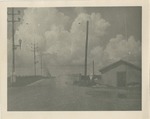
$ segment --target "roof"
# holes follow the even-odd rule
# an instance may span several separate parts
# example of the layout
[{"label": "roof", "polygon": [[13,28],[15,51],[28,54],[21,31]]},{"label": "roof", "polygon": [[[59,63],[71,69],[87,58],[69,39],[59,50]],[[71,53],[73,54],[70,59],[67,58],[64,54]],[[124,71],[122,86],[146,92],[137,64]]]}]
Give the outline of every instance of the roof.
[{"label": "roof", "polygon": [[104,73],[122,64],[124,64],[134,68],[134,69],[141,70],[141,68],[133,64],[123,60],[120,60],[118,61],[103,68],[99,70],[100,72]]}]

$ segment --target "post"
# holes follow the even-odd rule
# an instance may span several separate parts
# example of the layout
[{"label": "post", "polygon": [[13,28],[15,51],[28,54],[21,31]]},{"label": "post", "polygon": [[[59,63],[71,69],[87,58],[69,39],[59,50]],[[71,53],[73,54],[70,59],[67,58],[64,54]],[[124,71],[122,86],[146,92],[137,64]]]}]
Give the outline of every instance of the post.
[{"label": "post", "polygon": [[42,59],[43,57],[41,53],[41,55],[41,77],[42,75]]},{"label": "post", "polygon": [[126,13],[125,15],[124,19],[125,18],[124,22],[125,26],[125,35],[126,41],[128,39],[127,26],[127,24]]},{"label": "post", "polygon": [[13,76],[15,72],[15,52],[14,39],[14,8],[12,8],[12,83],[14,79],[13,80],[14,76]]},{"label": "post", "polygon": [[34,41],[34,45],[33,43],[34,47],[33,46],[34,50],[33,48],[34,52],[33,50],[34,55],[33,53],[34,57],[34,74],[36,77],[36,53],[35,49],[36,51],[35,42],[35,38]]},{"label": "post", "polygon": [[93,77],[94,75],[94,59],[93,61]]},{"label": "post", "polygon": [[15,40],[14,36],[15,32],[14,24],[15,22],[19,22],[20,21],[19,17],[18,20],[15,20],[14,16],[15,18],[15,15],[19,15],[20,13],[20,11],[18,11],[18,14],[14,13],[14,8],[12,8],[11,11],[12,12],[7,14],[12,16],[10,21],[8,19],[8,22],[13,22],[12,23],[12,78],[11,83],[14,83],[12,82],[16,79],[14,79],[15,71],[15,50],[17,46],[16,44],[15,46]]},{"label": "post", "polygon": [[89,22],[87,20],[86,29],[86,39],[85,52],[85,70],[84,75],[87,76],[87,56],[88,44],[88,28]]},{"label": "post", "polygon": [[[32,47],[31,45],[31,48],[33,48],[32,52],[33,50],[33,68],[34,66],[33,71],[34,69],[33,73],[34,71],[34,76],[36,76],[36,62],[37,64],[36,57],[36,52],[37,46],[36,48],[35,38],[33,34],[33,44],[32,43],[30,44],[34,46]],[[35,28],[33,27],[32,31],[33,29],[33,33],[35,32]],[[28,25],[30,23],[25,23]]]}]

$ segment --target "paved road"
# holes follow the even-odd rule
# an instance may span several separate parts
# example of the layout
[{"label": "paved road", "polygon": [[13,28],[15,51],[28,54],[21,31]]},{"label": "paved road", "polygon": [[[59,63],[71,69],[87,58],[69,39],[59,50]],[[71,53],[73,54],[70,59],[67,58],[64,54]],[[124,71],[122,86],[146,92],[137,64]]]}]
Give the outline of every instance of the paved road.
[{"label": "paved road", "polygon": [[87,108],[86,99],[90,97],[90,96],[85,93],[86,88],[74,86],[69,84],[69,85],[65,83],[67,79],[67,77],[66,76],[62,76],[60,77],[62,78],[58,77],[55,79],[44,79],[42,80],[25,87],[12,88],[8,89],[8,110],[43,110],[41,111],[50,110],[84,110]]},{"label": "paved road", "polygon": [[[92,90],[91,88],[75,86],[70,84],[67,80],[71,80],[66,76],[58,76],[57,78],[53,79],[44,79],[40,81],[34,83],[28,86],[24,87],[9,88],[8,91],[8,110],[11,111],[83,111],[81,110],[86,111],[91,110],[89,111],[100,110],[118,110],[118,106],[121,109],[130,109],[139,108],[139,106],[135,107],[138,103],[139,105],[139,100],[131,100],[133,99],[127,100],[116,100],[116,98],[105,98],[105,94],[102,96],[94,96],[96,97],[87,94],[87,92]],[[68,84],[65,83],[68,82]],[[131,102],[130,104],[128,103]],[[118,103],[119,105],[116,104]]]}]

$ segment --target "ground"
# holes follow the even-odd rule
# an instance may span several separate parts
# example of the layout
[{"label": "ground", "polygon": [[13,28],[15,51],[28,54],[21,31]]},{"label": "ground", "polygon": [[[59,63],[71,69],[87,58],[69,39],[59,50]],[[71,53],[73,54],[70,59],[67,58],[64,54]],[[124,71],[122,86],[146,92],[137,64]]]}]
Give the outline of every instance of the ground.
[{"label": "ground", "polygon": [[55,78],[51,79],[43,79],[24,87],[9,87],[8,90],[8,110],[11,111],[101,111],[122,110],[141,110],[141,104],[140,91],[136,89],[126,89],[106,88],[102,88],[84,87],[73,85],[72,86],[71,77],[66,76],[62,76],[60,75]]}]

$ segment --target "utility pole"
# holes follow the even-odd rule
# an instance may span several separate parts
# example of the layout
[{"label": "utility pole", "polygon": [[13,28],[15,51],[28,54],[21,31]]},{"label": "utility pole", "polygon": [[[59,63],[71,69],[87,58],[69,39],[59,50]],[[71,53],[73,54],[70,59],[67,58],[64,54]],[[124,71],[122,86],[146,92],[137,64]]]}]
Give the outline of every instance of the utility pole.
[{"label": "utility pole", "polygon": [[[15,37],[14,39],[15,31],[15,27],[14,29],[15,25],[14,27],[15,23],[16,22],[20,22],[20,18],[17,19],[19,20],[15,20],[15,15],[19,15],[20,13],[20,11],[17,12],[19,13],[14,13],[14,8],[11,8],[11,13],[9,13],[7,14],[13,16],[10,18],[12,19],[7,21],[12,23],[12,80],[11,84],[15,79],[14,80],[15,68],[15,49],[16,49],[18,45],[15,45]],[[20,46],[21,48],[21,43]]]},{"label": "utility pole", "polygon": [[40,61],[41,65],[40,63],[41,73],[41,77],[43,74],[43,68],[45,67],[44,64],[44,56],[46,56],[46,54],[45,54],[41,52],[40,51],[39,58],[40,56]]},{"label": "utility pole", "polygon": [[[36,59],[36,51],[38,48],[38,43],[36,47],[35,37],[33,37],[33,43],[31,43],[31,49],[32,47],[31,51],[33,52],[33,63],[34,67],[33,65],[34,69],[34,76],[36,76],[36,65],[38,62]],[[35,28],[33,26],[33,32],[35,32]],[[30,23],[26,23],[26,25],[30,25]],[[33,34],[33,36],[34,36],[34,35]]]},{"label": "utility pole", "polygon": [[94,75],[94,59],[93,61],[93,77]]},{"label": "utility pole", "polygon": [[35,43],[35,39],[34,41],[34,45],[33,43],[34,47],[33,46],[34,50],[33,48],[34,57],[34,74],[36,77],[36,50]]},{"label": "utility pole", "polygon": [[87,76],[87,56],[88,44],[88,28],[89,22],[87,20],[86,27],[86,38],[85,51],[85,70],[84,75]]},{"label": "utility pole", "polygon": [[42,59],[43,61],[43,55],[41,53],[41,77],[42,75],[42,70],[43,66],[42,61],[43,63]]},{"label": "utility pole", "polygon": [[[32,47],[29,47],[32,49],[29,51],[33,52],[33,68],[34,72],[33,70],[34,74],[32,75],[36,76],[36,65],[38,62],[36,59],[36,54],[38,47],[36,46],[35,39],[34,39],[33,43],[27,45]],[[37,45],[38,45],[38,44],[37,43]]]},{"label": "utility pole", "polygon": [[38,62],[36,59],[36,51],[38,48],[36,45],[35,40],[34,38],[33,49],[33,54],[34,62],[33,60],[34,64],[34,74],[36,77],[36,65]]},{"label": "utility pole", "polygon": [[125,31],[125,36],[126,40],[128,40],[128,36],[127,29],[127,20],[126,15],[125,13],[124,19]]}]

